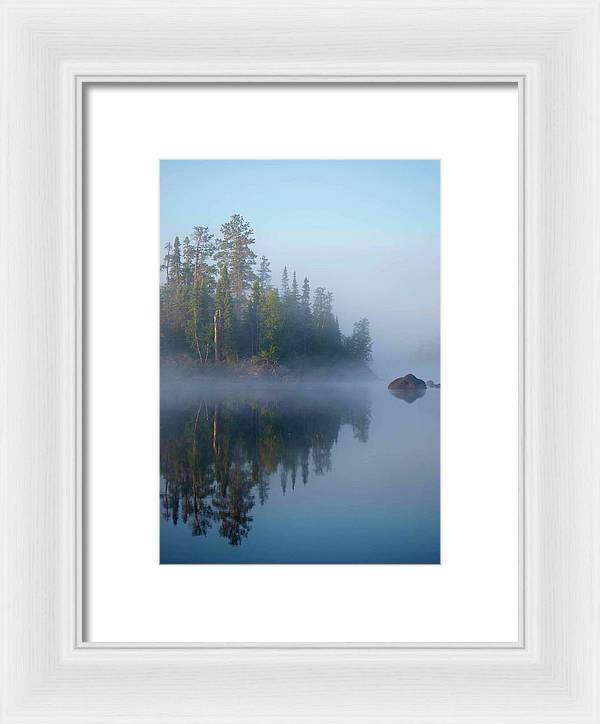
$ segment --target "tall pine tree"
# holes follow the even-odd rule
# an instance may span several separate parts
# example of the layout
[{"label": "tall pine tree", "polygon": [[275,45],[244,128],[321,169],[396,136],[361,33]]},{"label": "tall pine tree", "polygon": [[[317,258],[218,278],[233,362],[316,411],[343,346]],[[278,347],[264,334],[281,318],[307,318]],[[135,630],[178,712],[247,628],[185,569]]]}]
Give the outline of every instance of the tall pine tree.
[{"label": "tall pine tree", "polygon": [[256,256],[251,247],[255,241],[252,230],[248,222],[240,214],[234,214],[229,221],[221,226],[221,233],[222,237],[218,242],[218,250],[215,257],[221,267],[227,266],[230,279],[231,294],[238,313],[241,309],[245,294],[256,277],[253,268]]},{"label": "tall pine tree", "polygon": [[278,292],[274,289],[270,289],[263,296],[261,306],[261,336],[260,353],[263,358],[270,362],[274,362],[278,360],[280,356],[280,339],[282,318],[281,317],[281,306]]},{"label": "tall pine tree", "polygon": [[193,252],[190,240],[188,236],[185,236],[183,243],[183,247],[182,278],[182,283],[187,286],[192,284],[193,278]]},{"label": "tall pine tree", "polygon": [[302,293],[300,303],[301,332],[302,336],[302,351],[305,356],[308,351],[311,334],[312,315],[311,311],[310,290],[310,284],[308,278],[305,276],[302,287]]},{"label": "tall pine tree", "polygon": [[258,274],[258,279],[260,283],[263,290],[267,290],[270,286],[271,282],[271,274],[270,263],[266,256],[262,255],[260,259],[259,269]]},{"label": "tall pine tree", "polygon": [[260,352],[261,318],[262,288],[259,281],[255,280],[252,287],[252,291],[248,301],[244,322],[244,327],[247,349],[250,356],[257,356]]},{"label": "tall pine tree", "polygon": [[281,283],[281,300],[284,304],[288,302],[290,295],[289,277],[287,269],[287,266],[284,266]]},{"label": "tall pine tree", "polygon": [[211,299],[204,280],[201,276],[194,284],[189,296],[188,309],[188,317],[186,325],[186,333],[189,344],[201,363],[207,363],[213,342],[212,311]]},{"label": "tall pine tree", "polygon": [[347,343],[348,350],[351,357],[362,362],[369,362],[372,358],[372,342],[370,334],[370,328],[368,319],[363,318],[353,324],[353,332]]},{"label": "tall pine tree", "polygon": [[178,286],[181,282],[181,248],[179,236],[176,236],[173,243],[173,247],[171,256],[170,271],[170,279],[175,286]]},{"label": "tall pine tree", "polygon": [[293,307],[296,308],[299,306],[300,300],[299,288],[297,283],[296,270],[293,271],[293,276],[291,288],[291,299]]},{"label": "tall pine tree", "polygon": [[223,359],[230,361],[235,358],[234,339],[234,314],[229,275],[226,265],[221,268],[221,272],[217,284],[215,297],[214,328],[214,343],[215,361],[219,361]]},{"label": "tall pine tree", "polygon": [[214,280],[216,270],[215,265],[211,263],[212,257],[216,248],[213,235],[209,233],[207,226],[194,226],[194,230],[192,235],[193,247],[193,280],[197,281],[202,278],[205,286],[209,291],[214,291],[215,278]]}]

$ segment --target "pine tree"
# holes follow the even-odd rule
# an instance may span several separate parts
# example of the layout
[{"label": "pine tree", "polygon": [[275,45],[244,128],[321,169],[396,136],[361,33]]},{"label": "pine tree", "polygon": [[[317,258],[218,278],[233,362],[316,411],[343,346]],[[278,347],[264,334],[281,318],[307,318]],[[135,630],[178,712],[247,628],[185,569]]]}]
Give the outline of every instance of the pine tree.
[{"label": "pine tree", "polygon": [[301,332],[302,336],[302,349],[304,354],[307,355],[310,338],[312,318],[310,296],[310,286],[308,278],[305,276],[302,287],[302,293],[300,303]]},{"label": "pine tree", "polygon": [[284,266],[282,277],[281,286],[281,299],[284,304],[289,300],[290,294],[289,278],[287,268],[287,266]]},{"label": "pine tree", "polygon": [[184,239],[182,249],[183,249],[182,280],[183,285],[191,285],[193,281],[193,252],[189,238],[187,235]]},{"label": "pine tree", "polygon": [[[293,287],[290,286],[287,266],[285,266],[282,275],[280,303],[281,301],[281,329],[279,351],[282,358],[293,357],[295,353],[297,344],[296,336],[297,334],[297,310],[294,301],[294,296]],[[296,295],[298,290],[296,282]]]},{"label": "pine tree", "polygon": [[271,280],[271,274],[270,263],[266,256],[262,255],[260,259],[260,264],[258,274],[258,279],[260,283],[263,290],[267,290],[270,286]]},{"label": "pine tree", "polygon": [[174,297],[173,288],[171,284],[172,262],[172,244],[169,240],[165,246],[165,254],[163,263],[161,266],[161,271],[165,271],[165,283],[161,286],[159,303],[160,313],[160,338],[161,350],[169,349],[173,345],[174,333],[174,324],[173,317]]},{"label": "pine tree", "polygon": [[194,230],[192,235],[193,243],[193,278],[195,282],[202,278],[205,286],[208,290],[213,291],[215,283],[214,277],[216,269],[214,265],[210,263],[215,250],[214,236],[210,234],[207,226],[194,226]]},{"label": "pine tree", "polygon": [[186,336],[191,347],[197,355],[200,362],[207,362],[211,344],[210,303],[210,298],[203,279],[201,277],[194,285],[191,292],[188,307],[188,318],[186,324]]},{"label": "pine tree", "polygon": [[255,241],[252,230],[248,222],[240,214],[234,214],[229,221],[221,226],[222,237],[218,243],[218,250],[215,257],[221,268],[227,265],[230,278],[231,294],[238,312],[240,311],[246,291],[255,279],[253,268],[256,256],[251,247]]},{"label": "pine tree", "polygon": [[167,244],[167,253],[163,267],[166,272],[168,266],[168,280],[161,298],[161,318],[165,321],[162,337],[163,344],[175,349],[181,349],[186,347],[185,328],[187,312],[186,307],[186,290],[183,286],[180,239],[176,236],[171,247]]},{"label": "pine tree", "polygon": [[234,344],[234,316],[232,299],[229,276],[227,266],[223,266],[217,284],[215,298],[214,329],[214,341],[215,361],[219,361],[223,358],[229,360],[233,359],[235,355]]},{"label": "pine tree", "polygon": [[178,236],[176,236],[173,243],[173,248],[171,256],[170,271],[170,278],[175,285],[179,285],[181,282],[181,260],[180,241]]},{"label": "pine tree", "polygon": [[248,301],[244,323],[244,328],[248,351],[251,356],[257,356],[260,351],[261,321],[261,311],[262,291],[260,283],[257,279],[253,284],[251,296]]},{"label": "pine tree", "polygon": [[351,357],[362,362],[369,362],[372,358],[372,342],[370,334],[370,328],[368,319],[363,318],[353,324],[353,332],[348,341],[348,350]]},{"label": "pine tree", "polygon": [[331,338],[330,342],[331,346],[331,352],[337,355],[343,352],[343,337],[341,333],[338,317],[335,316],[333,325],[331,325]]},{"label": "pine tree", "polygon": [[283,312],[284,332],[282,342],[282,353],[288,357],[295,357],[302,350],[303,340],[301,327],[300,304],[300,297],[296,274],[294,270],[292,278],[292,283],[287,297],[284,301],[283,308]]},{"label": "pine tree", "polygon": [[320,332],[325,328],[328,310],[327,295],[325,288],[321,287],[317,287],[314,294],[313,309],[313,317],[316,330]]},{"label": "pine tree", "polygon": [[161,271],[165,270],[165,274],[166,284],[170,283],[169,282],[169,269],[171,258],[171,243],[169,240],[165,245],[166,254],[165,252],[164,262],[161,266]]},{"label": "pine tree", "polygon": [[318,354],[330,356],[334,356],[343,352],[341,342],[341,336],[337,322],[332,313],[333,299],[333,294],[322,287],[318,287],[315,291],[313,306],[314,351]]},{"label": "pine tree", "polygon": [[261,331],[260,352],[262,357],[270,362],[275,362],[279,359],[280,349],[281,317],[281,306],[278,292],[274,289],[270,289],[264,294],[262,298],[260,319]]},{"label": "pine tree", "polygon": [[299,291],[296,274],[296,272],[294,269],[291,290],[291,300],[294,307],[298,307],[300,302],[300,296]]}]

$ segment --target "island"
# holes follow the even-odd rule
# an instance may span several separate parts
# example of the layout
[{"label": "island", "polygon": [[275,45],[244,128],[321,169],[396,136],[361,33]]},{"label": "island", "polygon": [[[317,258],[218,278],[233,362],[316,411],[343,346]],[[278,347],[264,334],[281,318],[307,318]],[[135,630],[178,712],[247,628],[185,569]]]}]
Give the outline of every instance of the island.
[{"label": "island", "polygon": [[372,343],[368,318],[362,318],[355,322],[350,335],[343,334],[333,307],[333,294],[321,285],[312,291],[308,276],[300,284],[295,270],[290,274],[284,266],[280,287],[276,287],[271,280],[270,261],[263,255],[258,259],[252,247],[255,242],[251,226],[240,214],[234,214],[220,229],[220,237],[216,240],[207,226],[193,226],[193,232],[181,241],[178,236],[166,244],[161,273],[160,302],[160,334],[161,368],[166,371],[212,376],[278,378],[316,376],[342,380],[377,379],[368,366],[372,356]]}]

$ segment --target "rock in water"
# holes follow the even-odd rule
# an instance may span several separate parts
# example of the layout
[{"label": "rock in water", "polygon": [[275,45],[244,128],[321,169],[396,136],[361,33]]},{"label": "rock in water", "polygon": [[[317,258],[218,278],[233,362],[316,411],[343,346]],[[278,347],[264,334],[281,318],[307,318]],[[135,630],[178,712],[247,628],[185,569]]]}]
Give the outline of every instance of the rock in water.
[{"label": "rock in water", "polygon": [[410,373],[402,377],[397,378],[388,384],[388,390],[413,390],[426,389],[426,382]]}]

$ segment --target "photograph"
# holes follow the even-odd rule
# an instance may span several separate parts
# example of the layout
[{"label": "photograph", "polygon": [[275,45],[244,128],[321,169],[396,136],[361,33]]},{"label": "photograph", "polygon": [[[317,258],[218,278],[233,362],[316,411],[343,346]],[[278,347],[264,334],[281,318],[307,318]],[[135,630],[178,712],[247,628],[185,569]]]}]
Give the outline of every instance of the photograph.
[{"label": "photograph", "polygon": [[160,564],[440,564],[440,535],[440,160],[182,160],[160,160],[160,464]]},{"label": "photograph", "polygon": [[600,384],[600,31],[600,0],[271,2],[134,0],[0,0],[0,246],[3,250],[0,361],[0,532],[0,724],[560,724],[600,724]]}]

